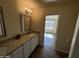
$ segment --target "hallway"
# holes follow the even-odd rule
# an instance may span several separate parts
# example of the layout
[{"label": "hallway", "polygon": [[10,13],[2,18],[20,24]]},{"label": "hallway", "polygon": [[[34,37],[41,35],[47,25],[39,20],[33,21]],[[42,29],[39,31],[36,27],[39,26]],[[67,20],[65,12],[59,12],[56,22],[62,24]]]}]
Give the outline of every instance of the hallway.
[{"label": "hallway", "polygon": [[45,33],[44,38],[44,48],[48,48],[49,47],[50,48],[54,48],[55,44],[54,46],[55,42],[55,34]]},{"label": "hallway", "polygon": [[44,44],[44,46],[37,46],[37,47],[33,53],[32,53],[30,57],[33,58],[67,58],[68,55],[57,51],[55,49],[55,44],[54,46],[55,42],[55,35],[51,34],[45,33]]}]

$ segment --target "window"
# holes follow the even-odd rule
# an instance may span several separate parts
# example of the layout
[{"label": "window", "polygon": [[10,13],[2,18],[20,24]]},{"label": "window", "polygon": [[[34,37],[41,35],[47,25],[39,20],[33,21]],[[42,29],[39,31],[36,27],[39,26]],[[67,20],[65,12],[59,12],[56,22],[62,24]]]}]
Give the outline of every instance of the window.
[{"label": "window", "polygon": [[48,15],[46,16],[45,27],[45,32],[56,33],[57,24],[59,15]]},{"label": "window", "polygon": [[[53,20],[51,21],[52,20],[47,20],[46,22],[46,26],[47,28],[51,28],[51,24],[52,25],[54,25],[54,21]],[[54,26],[52,26],[52,27],[53,27]]]}]

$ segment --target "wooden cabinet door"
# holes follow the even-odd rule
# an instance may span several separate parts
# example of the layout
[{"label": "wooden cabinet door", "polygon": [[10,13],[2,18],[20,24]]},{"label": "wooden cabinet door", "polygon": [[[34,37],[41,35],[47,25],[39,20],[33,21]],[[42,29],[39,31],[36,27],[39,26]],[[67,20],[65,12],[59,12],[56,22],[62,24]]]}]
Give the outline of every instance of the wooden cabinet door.
[{"label": "wooden cabinet door", "polygon": [[24,58],[28,58],[30,55],[30,41],[29,41],[25,43],[24,46]]},{"label": "wooden cabinet door", "polygon": [[23,47],[21,47],[17,49],[12,53],[11,57],[14,58],[23,58]]}]

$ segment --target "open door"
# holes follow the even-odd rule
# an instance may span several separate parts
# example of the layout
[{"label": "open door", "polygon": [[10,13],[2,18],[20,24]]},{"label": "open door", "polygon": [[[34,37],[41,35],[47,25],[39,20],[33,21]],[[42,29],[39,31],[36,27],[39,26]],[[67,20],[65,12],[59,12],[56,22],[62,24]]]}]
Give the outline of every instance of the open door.
[{"label": "open door", "polygon": [[78,20],[77,21],[75,30],[72,42],[70,51],[69,56],[71,58],[79,58],[79,14],[78,16]]}]

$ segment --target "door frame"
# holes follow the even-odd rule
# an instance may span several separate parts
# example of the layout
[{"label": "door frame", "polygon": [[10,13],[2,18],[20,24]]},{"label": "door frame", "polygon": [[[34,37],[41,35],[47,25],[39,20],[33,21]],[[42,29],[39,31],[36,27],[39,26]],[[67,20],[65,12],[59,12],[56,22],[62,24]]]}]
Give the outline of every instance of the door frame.
[{"label": "door frame", "polygon": [[[60,15],[59,14],[51,14],[51,15],[58,15],[57,28],[56,28],[56,34],[55,34],[55,38],[57,40],[57,32],[58,32],[58,27],[59,27],[59,19],[60,19]],[[44,29],[43,36],[46,35],[44,34],[45,33],[45,21],[46,21],[46,17],[47,15],[44,18],[44,28],[43,29]],[[43,39],[43,45],[44,45],[44,39]],[[43,37],[44,38],[44,37]]]}]

